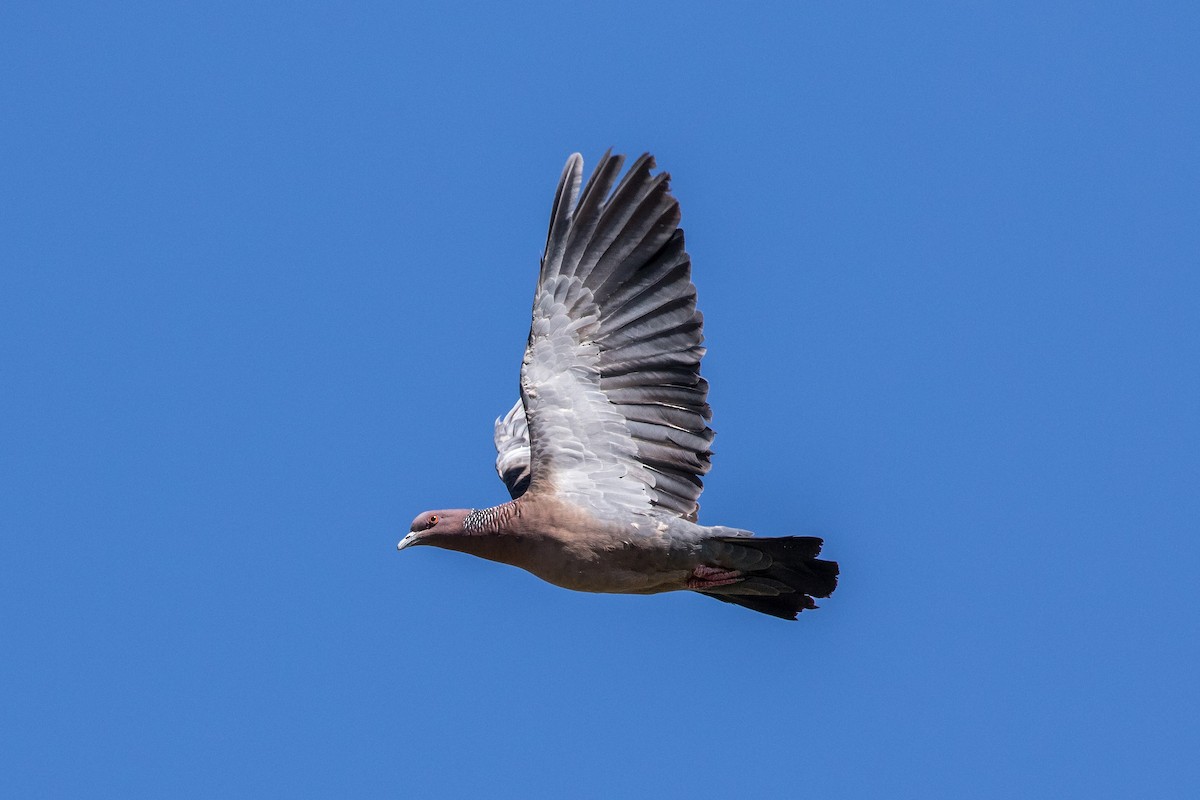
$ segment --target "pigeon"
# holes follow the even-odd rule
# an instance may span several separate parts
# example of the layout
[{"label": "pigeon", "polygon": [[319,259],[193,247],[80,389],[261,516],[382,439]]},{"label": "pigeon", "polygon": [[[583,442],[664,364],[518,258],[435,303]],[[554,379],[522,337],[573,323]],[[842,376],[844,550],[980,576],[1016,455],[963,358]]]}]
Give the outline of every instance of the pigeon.
[{"label": "pigeon", "polygon": [[568,158],[556,191],[532,309],[532,321],[520,373],[520,398],[495,424],[496,468],[512,499],[493,508],[430,510],[418,515],[397,547],[436,546],[519,567],[554,585],[582,592],[644,594],[687,590],[789,621],[835,591],[839,564],[818,558],[823,541],[811,536],[756,537],[746,529],[698,524],[698,498],[712,458],[708,382],[700,376],[703,335],[678,203],[650,154],[641,155],[622,176],[623,156],[607,152],[582,188],[583,158],[577,153]]}]

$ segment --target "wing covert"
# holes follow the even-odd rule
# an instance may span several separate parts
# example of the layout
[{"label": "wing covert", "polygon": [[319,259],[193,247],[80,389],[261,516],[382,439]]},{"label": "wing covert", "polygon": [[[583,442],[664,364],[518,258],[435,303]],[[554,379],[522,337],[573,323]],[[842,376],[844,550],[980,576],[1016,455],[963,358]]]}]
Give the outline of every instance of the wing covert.
[{"label": "wing covert", "polygon": [[496,471],[514,499],[525,493],[530,481],[530,446],[528,428],[522,401],[519,398],[512,408],[502,417],[496,419],[494,427],[494,440],[497,452]]}]

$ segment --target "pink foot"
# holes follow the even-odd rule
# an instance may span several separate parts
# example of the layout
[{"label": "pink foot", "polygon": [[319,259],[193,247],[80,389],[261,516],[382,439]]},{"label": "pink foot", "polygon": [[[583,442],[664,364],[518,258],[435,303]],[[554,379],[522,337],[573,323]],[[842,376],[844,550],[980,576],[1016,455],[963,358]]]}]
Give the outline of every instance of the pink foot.
[{"label": "pink foot", "polygon": [[688,589],[700,590],[737,583],[742,579],[742,572],[735,570],[729,570],[701,565],[694,568],[693,572],[686,585]]}]

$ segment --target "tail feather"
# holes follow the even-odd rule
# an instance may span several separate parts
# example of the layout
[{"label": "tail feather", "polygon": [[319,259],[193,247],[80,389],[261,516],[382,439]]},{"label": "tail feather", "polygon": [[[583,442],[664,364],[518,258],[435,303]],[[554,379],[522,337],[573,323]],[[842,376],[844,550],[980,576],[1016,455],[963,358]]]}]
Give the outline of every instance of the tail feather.
[{"label": "tail feather", "polygon": [[[714,540],[724,546],[719,552],[736,556],[736,550],[731,552],[730,547],[755,550],[753,561],[761,563],[760,553],[769,557],[769,566],[748,570],[746,582],[748,589],[754,587],[754,593],[738,594],[738,584],[723,586],[720,591],[700,592],[722,601],[737,604],[755,611],[793,621],[800,611],[817,608],[814,598],[829,597],[836,588],[839,571],[837,562],[817,558],[823,543],[821,538],[793,536],[764,538],[734,537],[718,537]],[[762,594],[761,586],[780,584],[787,590],[775,595]],[[722,565],[737,568],[734,564]]]}]

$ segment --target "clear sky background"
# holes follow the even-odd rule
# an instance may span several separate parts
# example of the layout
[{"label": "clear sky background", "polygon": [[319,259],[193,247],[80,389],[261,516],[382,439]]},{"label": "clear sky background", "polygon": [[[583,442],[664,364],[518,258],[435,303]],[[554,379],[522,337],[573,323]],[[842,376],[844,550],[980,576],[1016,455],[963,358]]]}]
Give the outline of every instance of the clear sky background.
[{"label": "clear sky background", "polygon": [[[0,789],[2,797],[465,797],[1176,798],[1200,795],[1200,324],[1200,7],[1195,3],[821,3],[642,3],[2,4],[0,27]],[[511,568],[429,548],[394,552],[413,515],[428,507],[491,505],[507,497],[492,468],[491,421],[512,403],[554,182],[574,149],[592,164],[607,147],[635,155],[649,149],[674,176],[706,324],[717,450],[700,518],[772,534],[820,534],[843,569],[838,594],[791,624],[687,593],[645,598],[568,593]]]}]

